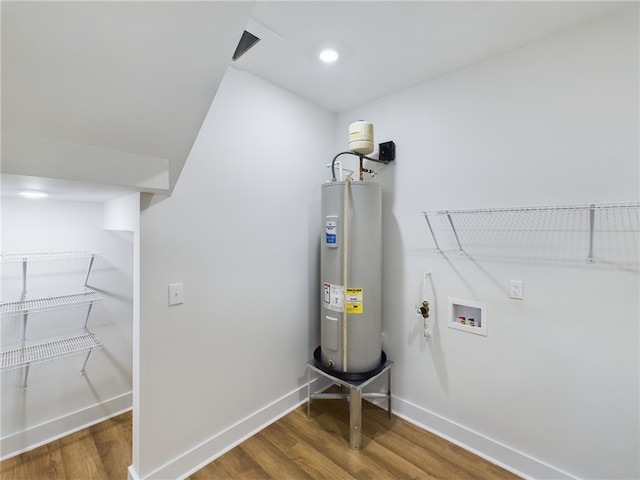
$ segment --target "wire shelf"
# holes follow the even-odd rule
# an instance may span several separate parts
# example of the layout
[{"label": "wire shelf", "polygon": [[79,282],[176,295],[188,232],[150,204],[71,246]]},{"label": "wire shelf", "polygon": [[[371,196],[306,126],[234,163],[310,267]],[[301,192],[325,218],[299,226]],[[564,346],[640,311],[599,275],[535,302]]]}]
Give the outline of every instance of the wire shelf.
[{"label": "wire shelf", "polygon": [[26,313],[34,313],[75,307],[101,302],[102,299],[96,292],[88,290],[84,292],[72,294],[12,302],[0,303],[0,316],[5,317]]},{"label": "wire shelf", "polygon": [[421,214],[426,215],[466,214],[493,213],[516,213],[537,212],[567,210],[588,210],[615,209],[640,208],[640,202],[620,202],[622,203],[580,204],[554,205],[540,206],[529,206],[507,207],[489,208],[469,209],[447,210],[423,210]]},{"label": "wire shelf", "polygon": [[640,202],[582,204],[449,210],[426,210],[422,211],[437,252],[442,253],[450,249],[464,255],[498,260],[564,263],[600,263],[604,265],[636,269],[639,262]]},{"label": "wire shelf", "polygon": [[28,261],[41,261],[62,260],[85,259],[100,256],[101,253],[89,251],[66,251],[62,252],[40,252],[18,253],[0,253],[0,263],[11,263]]},{"label": "wire shelf", "polygon": [[55,360],[82,353],[86,353],[102,347],[102,344],[92,332],[88,331],[80,336],[68,337],[13,349],[1,352],[2,358],[2,363],[0,371],[4,372],[23,367]]}]

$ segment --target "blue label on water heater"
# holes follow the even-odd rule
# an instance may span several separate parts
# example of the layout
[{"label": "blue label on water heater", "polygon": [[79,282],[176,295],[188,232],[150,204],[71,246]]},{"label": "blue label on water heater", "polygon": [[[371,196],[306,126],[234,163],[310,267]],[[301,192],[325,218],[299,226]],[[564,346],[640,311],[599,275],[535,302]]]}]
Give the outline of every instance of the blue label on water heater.
[{"label": "blue label on water heater", "polygon": [[337,222],[333,220],[326,220],[325,237],[325,244],[332,246],[337,246]]}]

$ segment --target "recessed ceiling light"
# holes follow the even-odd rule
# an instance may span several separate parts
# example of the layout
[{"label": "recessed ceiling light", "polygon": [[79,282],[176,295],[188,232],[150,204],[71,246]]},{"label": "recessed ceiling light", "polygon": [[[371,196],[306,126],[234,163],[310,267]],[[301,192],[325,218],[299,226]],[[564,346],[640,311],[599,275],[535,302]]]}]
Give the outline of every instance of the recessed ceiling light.
[{"label": "recessed ceiling light", "polygon": [[333,63],[338,60],[339,56],[337,51],[333,49],[325,49],[320,52],[319,57],[322,62],[328,64]]},{"label": "recessed ceiling light", "polygon": [[31,199],[40,199],[48,197],[48,194],[44,192],[40,191],[23,191],[19,193],[20,196]]}]

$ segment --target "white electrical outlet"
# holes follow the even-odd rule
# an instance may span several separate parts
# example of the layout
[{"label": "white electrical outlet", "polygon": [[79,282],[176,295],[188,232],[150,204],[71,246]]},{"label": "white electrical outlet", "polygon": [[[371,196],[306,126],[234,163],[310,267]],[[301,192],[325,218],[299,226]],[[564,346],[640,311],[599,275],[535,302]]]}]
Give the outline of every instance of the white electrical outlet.
[{"label": "white electrical outlet", "polygon": [[523,281],[517,280],[511,280],[510,285],[510,298],[519,299],[523,299],[524,291],[524,285]]}]

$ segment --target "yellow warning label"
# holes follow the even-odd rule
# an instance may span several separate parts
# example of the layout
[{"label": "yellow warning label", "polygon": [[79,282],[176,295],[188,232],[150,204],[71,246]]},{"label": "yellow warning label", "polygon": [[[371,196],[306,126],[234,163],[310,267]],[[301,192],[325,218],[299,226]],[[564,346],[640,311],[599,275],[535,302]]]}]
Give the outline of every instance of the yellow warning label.
[{"label": "yellow warning label", "polygon": [[354,314],[359,314],[363,313],[363,309],[361,301],[360,303],[352,302],[354,303],[347,303],[347,313]]},{"label": "yellow warning label", "polygon": [[346,291],[345,301],[346,307],[346,312],[352,314],[363,314],[363,288],[347,288]]}]

